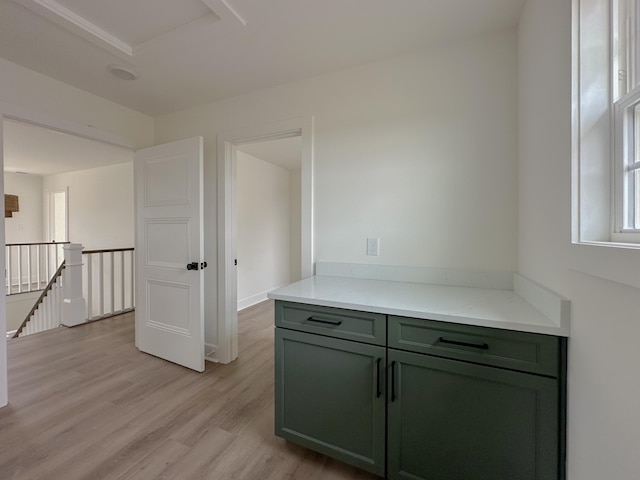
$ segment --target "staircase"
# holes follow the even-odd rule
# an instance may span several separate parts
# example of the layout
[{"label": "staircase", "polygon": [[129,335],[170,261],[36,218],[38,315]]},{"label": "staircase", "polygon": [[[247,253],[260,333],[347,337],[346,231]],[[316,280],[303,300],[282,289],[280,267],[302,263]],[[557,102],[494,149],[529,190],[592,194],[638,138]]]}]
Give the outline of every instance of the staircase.
[{"label": "staircase", "polygon": [[134,310],[134,268],[135,264],[133,248],[84,251],[81,244],[69,244],[64,247],[64,259],[47,284],[20,326],[13,334],[13,338],[40,332],[63,325],[71,326],[128,312]]},{"label": "staircase", "polygon": [[63,261],[59,268],[54,274],[49,282],[22,323],[13,336],[14,339],[22,335],[27,335],[37,333],[57,327],[62,324],[62,305],[63,297],[62,293],[63,271],[65,267],[65,261]]}]

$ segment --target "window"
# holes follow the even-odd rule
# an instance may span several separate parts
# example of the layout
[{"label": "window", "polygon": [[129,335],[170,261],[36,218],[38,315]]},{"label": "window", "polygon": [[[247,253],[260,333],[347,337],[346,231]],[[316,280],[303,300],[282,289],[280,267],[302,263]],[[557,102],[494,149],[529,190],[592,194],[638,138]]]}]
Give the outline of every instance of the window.
[{"label": "window", "polygon": [[614,177],[614,232],[611,240],[624,241],[638,241],[640,232],[640,58],[640,35],[637,30],[640,25],[640,0],[614,0],[612,7],[612,83],[614,163],[613,167]]},{"label": "window", "polygon": [[640,32],[640,0],[572,0],[572,219],[571,246],[569,250],[569,269],[640,288]]}]

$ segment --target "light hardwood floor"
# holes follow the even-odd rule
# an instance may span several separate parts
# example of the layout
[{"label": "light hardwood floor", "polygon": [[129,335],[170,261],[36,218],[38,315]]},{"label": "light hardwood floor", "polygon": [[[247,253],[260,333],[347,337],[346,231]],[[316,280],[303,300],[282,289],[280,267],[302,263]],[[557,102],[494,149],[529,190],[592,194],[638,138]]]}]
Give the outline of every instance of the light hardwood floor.
[{"label": "light hardwood floor", "polygon": [[217,479],[303,479],[307,480],[372,479],[376,477],[280,439],[273,434],[273,303],[268,301],[242,311],[239,317],[239,359],[228,365],[207,363],[205,372],[200,374],[140,352],[135,348],[133,313],[68,329],[64,328],[8,341],[9,389],[10,405],[0,410],[0,479],[45,479],[49,480],[96,479]]}]

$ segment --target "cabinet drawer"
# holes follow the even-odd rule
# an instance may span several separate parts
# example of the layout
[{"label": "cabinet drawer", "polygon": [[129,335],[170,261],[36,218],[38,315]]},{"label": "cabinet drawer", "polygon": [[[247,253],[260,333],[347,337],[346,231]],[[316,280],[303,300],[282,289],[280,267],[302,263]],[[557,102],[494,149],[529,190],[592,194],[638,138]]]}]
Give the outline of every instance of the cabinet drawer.
[{"label": "cabinet drawer", "polygon": [[429,320],[390,316],[388,327],[389,347],[392,348],[450,358],[515,370],[557,377],[559,368],[559,341],[556,337],[538,334],[448,323]]},{"label": "cabinet drawer", "polygon": [[347,339],[382,346],[386,345],[386,315],[356,311],[281,301],[276,301],[275,308],[275,326],[338,338]]}]

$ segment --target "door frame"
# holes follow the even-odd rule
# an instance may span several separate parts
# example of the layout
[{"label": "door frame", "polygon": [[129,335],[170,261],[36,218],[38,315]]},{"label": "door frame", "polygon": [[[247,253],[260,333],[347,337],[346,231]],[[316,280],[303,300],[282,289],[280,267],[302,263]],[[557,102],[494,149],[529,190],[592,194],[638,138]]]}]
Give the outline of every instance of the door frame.
[{"label": "door frame", "polygon": [[61,240],[56,239],[56,242],[68,241],[69,237],[69,186],[59,186],[46,190],[44,200],[45,224],[45,231],[47,236],[47,240],[54,237],[53,232],[53,224],[55,221],[55,213],[53,210],[52,196],[63,192],[65,200],[65,238]]},{"label": "door frame", "polygon": [[[70,121],[51,115],[39,113],[28,109],[0,102],[0,194],[4,195],[4,172],[3,123],[4,119],[18,121],[93,140],[135,150],[135,145],[125,137],[98,129],[98,128]],[[0,342],[0,408],[8,403],[7,369],[6,341],[5,334]],[[5,333],[6,329],[5,295],[1,295],[0,300],[0,331]],[[4,222],[0,226],[0,245],[4,251],[5,243]],[[0,258],[0,269],[4,270],[4,257],[3,254]]]},{"label": "door frame", "polygon": [[228,364],[238,356],[237,321],[237,273],[236,266],[237,226],[236,217],[237,149],[239,145],[300,136],[301,140],[301,279],[309,277],[314,273],[313,223],[313,116],[278,121],[241,128],[226,132],[220,132],[217,137],[218,235],[218,300],[217,345],[213,353],[206,359]]}]

